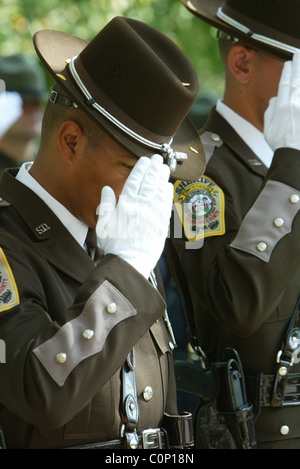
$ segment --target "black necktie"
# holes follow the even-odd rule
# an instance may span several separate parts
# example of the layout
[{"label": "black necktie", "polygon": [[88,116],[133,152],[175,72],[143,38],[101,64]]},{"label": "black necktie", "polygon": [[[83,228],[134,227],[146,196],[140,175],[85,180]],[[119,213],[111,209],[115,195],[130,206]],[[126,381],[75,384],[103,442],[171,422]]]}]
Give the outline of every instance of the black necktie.
[{"label": "black necktie", "polygon": [[86,238],[86,244],[89,256],[94,260],[95,260],[96,251],[97,247],[97,238],[95,229],[89,228],[88,231]]}]

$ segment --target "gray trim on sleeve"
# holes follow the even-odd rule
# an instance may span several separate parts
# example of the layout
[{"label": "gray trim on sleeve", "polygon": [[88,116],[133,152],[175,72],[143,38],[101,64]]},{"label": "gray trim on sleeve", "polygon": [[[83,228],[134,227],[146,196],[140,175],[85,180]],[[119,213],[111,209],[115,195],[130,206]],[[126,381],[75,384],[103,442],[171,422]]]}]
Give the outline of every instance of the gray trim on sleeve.
[{"label": "gray trim on sleeve", "polygon": [[277,181],[269,180],[260,194],[251,209],[246,215],[234,240],[230,245],[231,248],[247,252],[259,258],[265,262],[269,262],[273,250],[279,241],[292,230],[292,224],[295,216],[300,208],[300,192],[294,188]]},{"label": "gray trim on sleeve", "polygon": [[51,338],[33,350],[33,352],[53,379],[59,386],[63,386],[68,376],[77,365],[86,358],[101,351],[108,335],[113,328],[124,319],[138,314],[128,300],[107,280],[102,283],[88,300],[85,305],[82,312],[79,316],[63,325],[57,333]]}]

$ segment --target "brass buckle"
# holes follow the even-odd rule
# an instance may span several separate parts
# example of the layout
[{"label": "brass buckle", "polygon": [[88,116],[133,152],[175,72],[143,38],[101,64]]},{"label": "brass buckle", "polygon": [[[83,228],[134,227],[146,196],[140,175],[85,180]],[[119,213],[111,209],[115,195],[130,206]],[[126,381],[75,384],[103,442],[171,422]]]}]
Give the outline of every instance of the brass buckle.
[{"label": "brass buckle", "polygon": [[153,428],[155,429],[149,428],[151,429],[146,429],[141,432],[142,433],[142,437],[143,449],[154,449],[158,448],[161,449],[162,447],[162,443],[161,432],[160,428]]}]

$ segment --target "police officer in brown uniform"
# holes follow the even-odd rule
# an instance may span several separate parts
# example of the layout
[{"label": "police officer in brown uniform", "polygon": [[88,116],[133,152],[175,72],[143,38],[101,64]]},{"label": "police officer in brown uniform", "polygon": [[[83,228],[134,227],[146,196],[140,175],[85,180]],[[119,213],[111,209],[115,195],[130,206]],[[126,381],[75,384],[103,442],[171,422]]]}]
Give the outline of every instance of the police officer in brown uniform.
[{"label": "police officer in brown uniform", "polygon": [[[176,181],[175,186],[175,199],[178,203],[178,213],[185,225],[185,240],[174,237],[172,244],[168,245],[173,272],[187,308],[194,320],[198,342],[211,361],[222,359],[225,346],[236,349],[241,358],[248,385],[248,398],[254,403],[256,436],[259,448],[300,448],[299,337],[297,317],[300,289],[299,210],[300,206],[299,161],[299,107],[297,92],[299,84],[299,2],[289,2],[261,0],[183,0],[184,5],[193,13],[219,30],[221,56],[225,63],[226,83],[224,97],[216,105],[200,133],[207,157],[207,167],[204,175],[195,182]],[[271,103],[264,124],[264,114],[272,97]],[[179,208],[190,207],[185,212]]]},{"label": "police officer in brown uniform", "polygon": [[20,170],[5,171],[0,181],[0,337],[5,346],[5,363],[0,364],[0,421],[8,448],[54,448],[79,446],[101,448],[159,448],[190,445],[193,438],[188,433],[175,441],[168,428],[175,428],[181,418],[177,416],[172,357],[173,339],[166,315],[159,274],[154,268],[163,248],[169,225],[173,191],[169,176],[191,178],[196,170],[200,176],[204,163],[203,149],[197,132],[185,117],[198,92],[197,76],[189,60],[173,42],[157,30],[136,20],[116,16],[91,42],[57,31],[39,31],[33,38],[39,56],[57,82],[51,91],[43,122],[41,144],[34,163],[25,163]]}]

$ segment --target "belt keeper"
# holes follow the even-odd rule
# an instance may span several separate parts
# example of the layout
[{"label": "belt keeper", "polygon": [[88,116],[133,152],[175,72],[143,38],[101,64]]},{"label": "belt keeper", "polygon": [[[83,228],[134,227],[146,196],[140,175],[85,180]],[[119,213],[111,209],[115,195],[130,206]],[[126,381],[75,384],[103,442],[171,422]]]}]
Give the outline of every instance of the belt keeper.
[{"label": "belt keeper", "polygon": [[291,329],[287,336],[284,350],[280,350],[277,355],[277,367],[275,377],[273,392],[271,403],[272,406],[279,407],[283,405],[287,380],[290,369],[293,365],[294,359],[294,353],[297,348],[299,342],[300,336],[300,331],[298,327]]},{"label": "belt keeper", "polygon": [[271,399],[271,406],[277,407],[281,407],[282,406],[284,401],[285,391],[290,364],[289,362],[280,361],[277,367],[277,368],[275,376],[274,381],[273,391]]},{"label": "belt keeper", "polygon": [[173,415],[166,413],[164,415],[163,426],[166,431],[168,436],[168,440],[170,448],[182,448],[186,449],[194,447],[194,437],[192,415],[190,412],[185,412],[180,415]]}]

